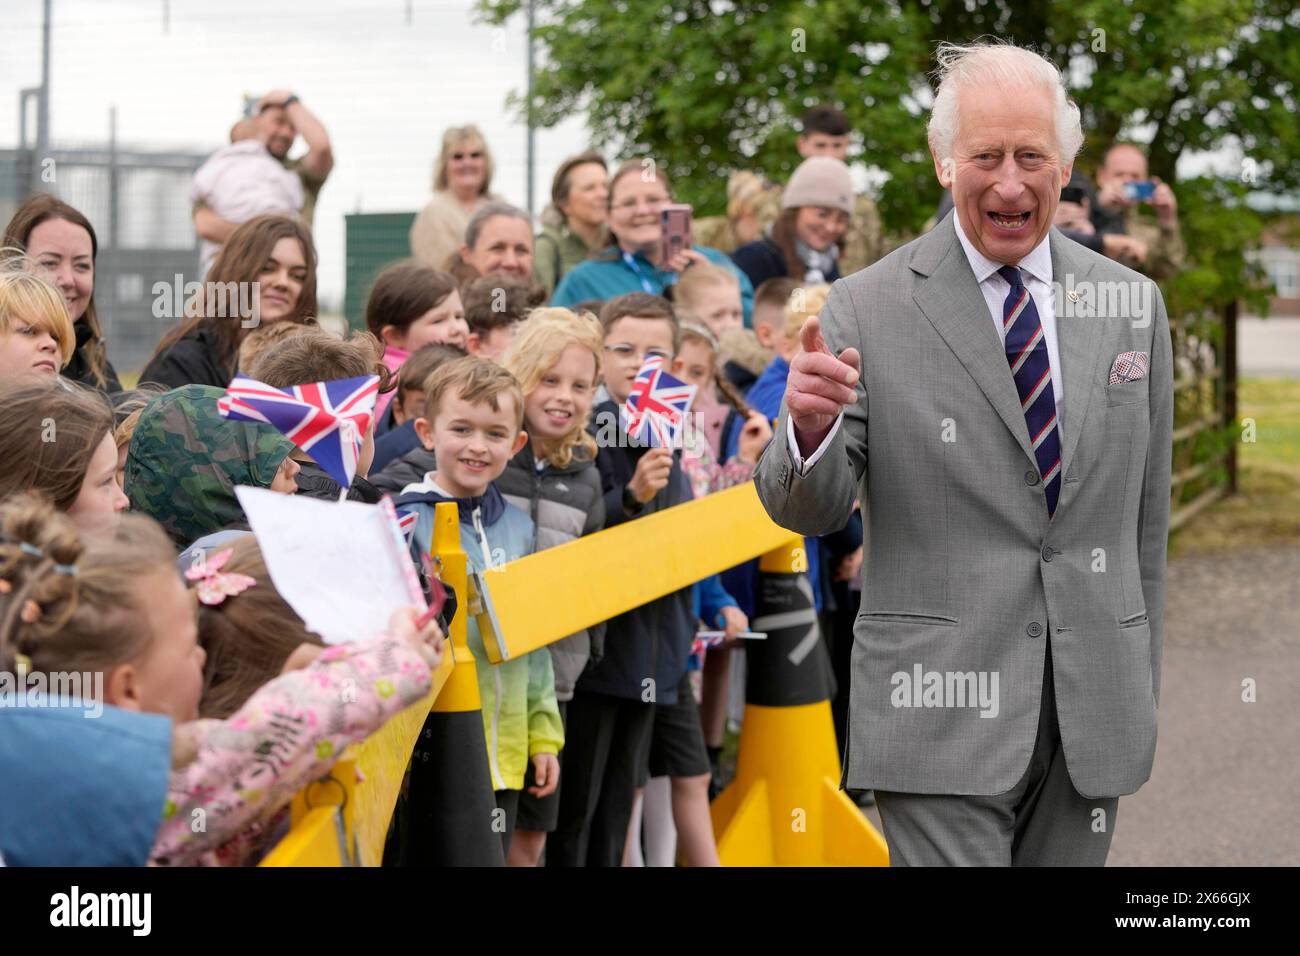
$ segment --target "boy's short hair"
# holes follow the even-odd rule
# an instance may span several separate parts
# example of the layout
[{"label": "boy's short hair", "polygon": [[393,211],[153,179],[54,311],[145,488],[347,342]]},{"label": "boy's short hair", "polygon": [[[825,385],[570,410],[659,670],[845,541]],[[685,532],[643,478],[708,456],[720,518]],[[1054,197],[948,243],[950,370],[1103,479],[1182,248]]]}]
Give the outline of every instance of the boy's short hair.
[{"label": "boy's short hair", "polygon": [[402,365],[397,374],[397,386],[400,397],[413,390],[424,390],[428,377],[443,364],[465,356],[465,351],[453,345],[438,343],[431,343],[412,352]]},{"label": "boy's short hair", "polygon": [[268,325],[261,325],[248,334],[240,345],[238,353],[238,366],[243,374],[261,380],[256,370],[258,364],[265,355],[277,345],[292,337],[305,333],[322,331],[314,318],[309,318],[305,323],[286,322],[278,322]]},{"label": "boy's short hair", "polygon": [[500,398],[504,395],[510,396],[514,402],[516,435],[522,428],[524,414],[522,389],[517,379],[503,367],[485,358],[470,355],[441,364],[425,381],[425,397],[424,418],[432,427],[444,396],[455,394],[470,404],[486,403],[495,411],[500,411]]},{"label": "boy's short hair", "polygon": [[616,297],[606,302],[600,311],[599,318],[605,337],[609,335],[611,328],[621,319],[629,317],[668,321],[672,330],[673,352],[677,352],[680,345],[680,324],[672,304],[662,296],[641,292],[633,292]]},{"label": "boy's short hair", "polygon": [[795,290],[786,306],[784,316],[784,335],[790,343],[798,343],[803,325],[810,318],[819,316],[828,298],[830,289],[830,284],[818,284],[809,286],[800,286]]},{"label": "boy's short hair", "polygon": [[805,111],[801,118],[801,133],[806,136],[815,133],[832,136],[848,136],[851,131],[851,126],[846,115],[840,110],[832,106],[826,105],[816,105]]},{"label": "boy's short hair", "polygon": [[508,327],[525,319],[531,310],[543,304],[546,298],[545,289],[504,273],[494,273],[474,280],[465,287],[463,303],[466,321],[471,332],[485,336],[495,329]]},{"label": "boy's short hair", "polygon": [[292,337],[280,343],[261,357],[256,364],[257,379],[270,386],[282,389],[310,383],[373,375],[380,378],[380,392],[392,391],[395,386],[392,374],[383,361],[383,346],[375,336],[367,332],[358,332],[346,341],[323,332]]},{"label": "boy's short hair", "polygon": [[788,276],[782,276],[768,279],[761,283],[754,292],[753,311],[756,316],[761,308],[772,307],[779,307],[783,312],[793,291],[800,286],[799,280]]},{"label": "boy's short hair", "polygon": [[[677,282],[669,288],[674,308],[689,308],[695,295],[698,290],[725,284],[736,288],[738,301],[740,294],[739,276],[730,269],[712,263],[694,264],[681,275]],[[683,318],[679,315],[679,322]]]}]

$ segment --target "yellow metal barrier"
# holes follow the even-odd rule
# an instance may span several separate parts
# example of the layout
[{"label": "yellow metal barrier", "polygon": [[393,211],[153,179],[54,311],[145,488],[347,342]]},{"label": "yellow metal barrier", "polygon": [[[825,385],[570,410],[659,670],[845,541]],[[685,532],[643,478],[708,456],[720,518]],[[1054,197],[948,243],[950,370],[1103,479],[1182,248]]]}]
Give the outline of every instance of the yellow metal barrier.
[{"label": "yellow metal barrier", "polygon": [[481,628],[489,660],[494,664],[534,650],[798,539],[793,533],[774,524],[763,509],[752,482],[747,483],[522,558],[484,575],[496,628]]},{"label": "yellow metal barrier", "polygon": [[[408,709],[359,746],[349,750],[330,775],[336,804],[322,807],[326,795],[318,783],[295,800],[293,829],[262,865],[376,865],[380,860],[398,791],[427,715],[468,718],[481,736],[475,662],[465,642],[465,615],[478,615],[489,661],[494,664],[535,650],[747,560],[764,555],[763,571],[789,574],[802,539],[770,521],[751,482],[511,562],[482,576],[482,590],[467,579],[454,505],[438,505],[433,552],[442,578],[461,599],[447,654],[429,701]],[[883,840],[837,786],[839,764],[827,700],[793,706],[747,705],[737,780],[715,803],[714,814],[723,864],[879,864],[888,862]],[[360,768],[365,782],[356,785],[356,769]]]}]

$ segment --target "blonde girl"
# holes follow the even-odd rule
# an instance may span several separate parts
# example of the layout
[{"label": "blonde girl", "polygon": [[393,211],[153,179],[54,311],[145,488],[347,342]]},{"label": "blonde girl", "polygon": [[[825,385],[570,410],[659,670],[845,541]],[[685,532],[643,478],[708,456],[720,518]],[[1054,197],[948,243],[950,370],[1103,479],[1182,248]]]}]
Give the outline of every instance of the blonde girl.
[{"label": "blonde girl", "polygon": [[[524,393],[524,427],[531,439],[512,460],[496,484],[506,499],[532,516],[537,535],[534,550],[555,546],[604,528],[605,508],[600,477],[595,466],[596,442],[586,429],[600,376],[604,337],[598,320],[589,313],[578,313],[562,308],[535,309],[519,327],[502,363],[519,381]],[[516,829],[511,841],[508,863],[515,866],[537,866],[548,833],[556,828],[560,791],[541,797],[530,770],[520,801]],[[567,702],[572,698],[574,686],[594,651],[598,657],[604,641],[602,624],[549,645],[555,677],[555,691],[562,721],[567,719]]]},{"label": "blonde girl", "polygon": [[20,270],[17,259],[7,259],[0,266],[0,385],[34,377],[53,381],[70,360],[75,350],[75,333],[62,294],[54,286],[34,273]]}]

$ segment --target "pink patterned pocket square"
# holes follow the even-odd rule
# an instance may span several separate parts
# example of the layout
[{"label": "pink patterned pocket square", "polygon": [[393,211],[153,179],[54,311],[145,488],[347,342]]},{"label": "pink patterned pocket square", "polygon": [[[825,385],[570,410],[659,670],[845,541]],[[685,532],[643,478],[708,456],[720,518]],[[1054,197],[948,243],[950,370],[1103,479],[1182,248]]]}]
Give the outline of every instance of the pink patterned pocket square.
[{"label": "pink patterned pocket square", "polygon": [[1128,351],[1118,355],[1112,366],[1109,377],[1109,385],[1140,380],[1146,376],[1149,368],[1149,360],[1148,353],[1140,351]]}]

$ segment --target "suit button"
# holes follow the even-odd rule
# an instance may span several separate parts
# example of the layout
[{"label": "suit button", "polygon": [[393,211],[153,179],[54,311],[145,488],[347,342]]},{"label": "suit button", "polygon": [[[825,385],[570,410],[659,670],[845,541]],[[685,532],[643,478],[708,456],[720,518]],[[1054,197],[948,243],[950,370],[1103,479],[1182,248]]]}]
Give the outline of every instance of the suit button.
[{"label": "suit button", "polygon": [[1034,486],[1039,483],[1040,477],[1037,471],[1031,470],[1027,470],[1024,474],[1024,480],[1027,485]]},{"label": "suit button", "polygon": [[1040,637],[1043,632],[1043,628],[1041,624],[1035,621],[1030,623],[1027,627],[1026,630],[1027,635],[1034,638]]},{"label": "suit button", "polygon": [[1050,545],[1044,544],[1042,547],[1041,554],[1043,561],[1050,562],[1053,558],[1054,552]]}]

